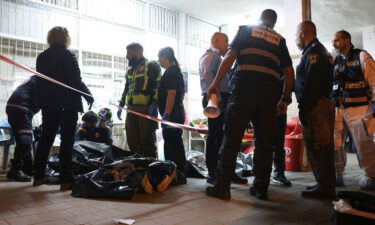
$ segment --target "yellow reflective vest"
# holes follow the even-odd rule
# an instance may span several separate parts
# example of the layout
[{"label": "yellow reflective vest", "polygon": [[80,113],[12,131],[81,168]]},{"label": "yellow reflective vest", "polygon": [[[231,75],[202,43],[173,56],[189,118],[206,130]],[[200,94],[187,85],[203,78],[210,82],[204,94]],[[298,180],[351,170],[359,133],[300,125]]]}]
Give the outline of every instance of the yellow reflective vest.
[{"label": "yellow reflective vest", "polygon": [[126,77],[126,82],[125,89],[120,100],[120,106],[128,105],[126,106],[135,105],[149,105],[152,100],[157,100],[158,92],[157,94],[158,86],[161,77],[160,68],[156,78],[150,77],[149,74],[149,66],[150,62],[146,59],[135,67],[137,68],[131,67],[127,70]]}]

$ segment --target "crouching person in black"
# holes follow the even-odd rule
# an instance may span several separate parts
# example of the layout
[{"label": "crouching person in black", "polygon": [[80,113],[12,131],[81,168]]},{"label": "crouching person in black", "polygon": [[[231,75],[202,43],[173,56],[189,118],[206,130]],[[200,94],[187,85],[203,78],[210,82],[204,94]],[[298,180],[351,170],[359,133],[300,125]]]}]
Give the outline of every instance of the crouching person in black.
[{"label": "crouching person in black", "polygon": [[111,128],[107,125],[107,118],[105,115],[100,117],[100,122],[99,124],[99,119],[97,114],[96,114],[92,111],[90,111],[85,113],[82,117],[83,125],[78,131],[76,134],[75,139],[77,141],[83,141],[83,140],[96,142],[103,143],[110,145],[112,144],[111,132]]},{"label": "crouching person in black", "polygon": [[38,111],[34,103],[34,95],[36,76],[32,76],[31,78],[19,86],[12,94],[7,103],[6,110],[8,117],[8,121],[12,128],[15,137],[16,145],[11,168],[7,174],[7,178],[13,180],[20,182],[27,182],[31,181],[31,177],[25,174],[26,173],[30,175],[32,168],[32,160],[31,153],[33,136],[32,135],[32,119],[35,113]]}]

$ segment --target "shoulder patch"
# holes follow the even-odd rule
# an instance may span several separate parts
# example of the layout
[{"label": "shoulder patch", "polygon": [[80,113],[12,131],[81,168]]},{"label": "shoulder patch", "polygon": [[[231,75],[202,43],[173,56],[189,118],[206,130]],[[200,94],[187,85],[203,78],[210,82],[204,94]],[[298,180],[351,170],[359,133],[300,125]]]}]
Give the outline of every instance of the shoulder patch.
[{"label": "shoulder patch", "polygon": [[316,64],[319,60],[319,54],[315,53],[310,53],[308,57],[308,60],[310,64]]}]

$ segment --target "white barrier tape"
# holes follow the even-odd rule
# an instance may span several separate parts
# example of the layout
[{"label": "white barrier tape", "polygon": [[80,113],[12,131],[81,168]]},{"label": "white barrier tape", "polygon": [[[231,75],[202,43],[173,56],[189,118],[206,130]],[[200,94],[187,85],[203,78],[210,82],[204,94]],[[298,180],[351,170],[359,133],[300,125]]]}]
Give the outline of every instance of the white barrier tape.
[{"label": "white barrier tape", "polygon": [[[120,108],[126,111],[151,120],[165,124],[172,127],[188,130],[194,132],[203,134],[207,134],[209,129],[197,128],[172,122],[164,120],[158,119],[158,118],[143,114],[115,104],[110,104],[118,108]],[[21,65],[14,61],[2,55],[0,55],[0,60],[8,63],[19,68],[29,72],[49,81],[64,87],[72,90],[86,96],[93,97],[93,96],[87,93],[81,91],[49,77],[45,75],[26,67]],[[107,100],[96,98],[97,99],[102,101],[107,102]]]}]

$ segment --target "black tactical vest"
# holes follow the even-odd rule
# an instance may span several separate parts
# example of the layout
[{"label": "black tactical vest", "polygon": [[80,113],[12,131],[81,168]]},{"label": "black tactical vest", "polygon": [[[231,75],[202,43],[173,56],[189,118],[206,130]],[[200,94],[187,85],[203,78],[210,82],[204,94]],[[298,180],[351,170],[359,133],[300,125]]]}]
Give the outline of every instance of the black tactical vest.
[{"label": "black tactical vest", "polygon": [[365,81],[364,75],[362,71],[360,59],[360,55],[361,49],[352,49],[346,58],[340,55],[336,57],[335,61],[333,89],[332,96],[335,102],[336,106],[339,106],[341,100],[342,104],[345,108],[359,106],[368,105],[369,98],[368,87]]}]

